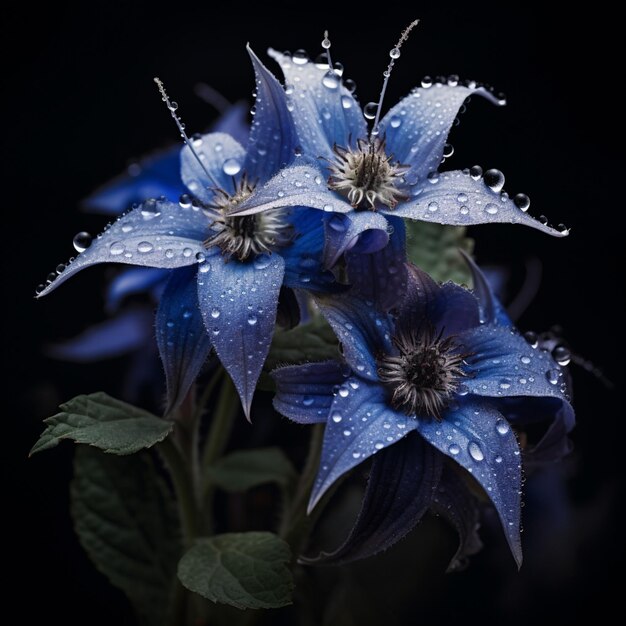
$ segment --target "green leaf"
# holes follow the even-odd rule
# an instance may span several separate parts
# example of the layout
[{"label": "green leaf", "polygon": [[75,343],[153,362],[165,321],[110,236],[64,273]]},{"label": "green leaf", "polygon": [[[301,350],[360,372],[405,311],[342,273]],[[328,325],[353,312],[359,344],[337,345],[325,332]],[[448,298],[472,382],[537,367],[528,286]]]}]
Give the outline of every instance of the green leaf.
[{"label": "green leaf", "polygon": [[31,450],[30,454],[54,447],[63,439],[70,439],[76,442],[92,445],[106,452],[121,455],[132,454],[142,449],[150,447],[166,438],[173,427],[173,422],[162,419],[136,407],[111,397],[102,391],[94,394],[78,396],[60,406],[62,412],[44,420],[46,428]]},{"label": "green leaf", "polygon": [[460,249],[472,253],[474,241],[466,236],[466,228],[410,220],[406,220],[407,240],[407,255],[409,260],[431,275],[436,280],[441,282],[452,281],[459,284],[471,285],[471,276],[468,268],[458,251]]},{"label": "green leaf", "polygon": [[182,558],[178,567],[178,577],[186,588],[212,601],[231,605],[241,609],[278,608],[291,604],[293,585],[293,578],[288,566],[291,559],[291,553],[288,544],[271,532],[248,532],[223,534],[200,540]]},{"label": "green leaf", "polygon": [[328,324],[319,314],[309,322],[288,330],[276,330],[265,366],[266,370],[273,370],[277,365],[294,364],[315,361],[322,361],[339,357],[337,338]]},{"label": "green leaf", "polygon": [[282,487],[288,487],[294,480],[296,473],[291,463],[281,449],[274,447],[236,451],[221,458],[214,466],[207,468],[207,475],[212,482],[225,491],[230,493],[243,492],[256,486],[268,483],[276,483]]},{"label": "green leaf", "polygon": [[170,492],[157,470],[151,456],[145,452],[125,457],[110,456],[90,447],[82,446],[77,449],[74,466],[74,478],[71,487],[71,510],[75,528],[81,544],[98,570],[127,595],[143,623],[152,626],[169,626],[168,608],[177,584],[176,567],[181,550],[180,531],[174,502]]}]

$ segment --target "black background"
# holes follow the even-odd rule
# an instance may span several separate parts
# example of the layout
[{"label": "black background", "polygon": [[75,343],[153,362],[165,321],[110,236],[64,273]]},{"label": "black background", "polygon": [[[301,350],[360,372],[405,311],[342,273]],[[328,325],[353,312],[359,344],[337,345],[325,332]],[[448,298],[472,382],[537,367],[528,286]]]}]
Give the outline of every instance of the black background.
[{"label": "black background", "polygon": [[[619,55],[608,17],[596,4],[577,15],[471,3],[458,10],[447,3],[405,9],[385,1],[372,12],[349,5],[295,0],[270,7],[173,3],[168,7],[88,3],[80,8],[30,8],[25,5],[4,18],[5,111],[2,121],[4,184],[3,229],[4,377],[3,477],[7,484],[4,512],[5,573],[10,579],[8,601],[20,615],[18,623],[46,623],[52,614],[64,624],[132,624],[125,599],[91,568],[73,536],[67,507],[71,460],[69,444],[26,462],[27,452],[41,430],[40,420],[70,393],[116,388],[110,367],[76,368],[45,359],[41,346],[75,333],[101,317],[103,269],[87,270],[44,301],[33,301],[34,289],[59,262],[72,255],[71,238],[80,229],[97,232],[105,220],[79,213],[78,204],[93,189],[124,169],[130,159],[177,140],[177,132],[151,81],[154,74],[162,77],[191,133],[205,128],[215,113],[192,94],[196,82],[205,80],[231,100],[250,97],[253,76],[243,47],[248,40],[261,57],[268,46],[317,54],[324,27],[330,29],[334,58],[343,62],[362,103],[376,99],[389,50],[403,26],[416,16],[423,20],[405,47],[390,82],[386,104],[390,106],[425,75],[456,74],[490,83],[507,94],[509,106],[498,109],[474,98],[451,140],[456,149],[449,168],[479,164],[504,170],[509,192],[525,191],[532,199],[531,211],[572,227],[571,237],[558,241],[531,229],[510,226],[474,227],[478,261],[506,263],[518,274],[528,256],[542,260],[544,276],[539,295],[519,324],[524,329],[543,330],[556,323],[563,326],[574,350],[600,366],[618,384],[623,374],[621,253],[624,182],[618,167],[618,127],[624,123],[615,89],[623,78],[611,66]],[[572,506],[572,518],[561,535],[561,551],[527,554],[527,565],[518,576],[510,561],[494,564],[488,550],[464,573],[439,579],[423,611],[430,616],[497,619],[547,615],[574,616],[581,606],[593,605],[598,617],[618,602],[612,591],[615,567],[622,563],[624,541],[618,511],[625,443],[618,389],[610,392],[584,372],[574,371],[578,419],[574,454],[565,467]]]}]

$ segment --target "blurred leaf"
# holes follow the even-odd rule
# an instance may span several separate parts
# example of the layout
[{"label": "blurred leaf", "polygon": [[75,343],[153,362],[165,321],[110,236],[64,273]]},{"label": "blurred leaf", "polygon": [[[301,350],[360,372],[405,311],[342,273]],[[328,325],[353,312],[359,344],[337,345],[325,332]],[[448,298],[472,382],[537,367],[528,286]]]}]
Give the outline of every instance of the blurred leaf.
[{"label": "blurred leaf", "polygon": [[176,584],[176,566],[181,550],[180,534],[175,505],[169,490],[156,469],[153,459],[146,452],[126,457],[111,456],[89,447],[79,447],[76,452],[73,481],[71,487],[71,510],[75,528],[81,544],[98,570],[127,595],[142,623],[152,626],[169,626],[168,609]]},{"label": "blurred leaf", "polygon": [[474,243],[472,239],[466,236],[466,227],[448,226],[434,223],[406,220],[407,238],[407,255],[409,260],[431,275],[436,280],[441,282],[452,281],[456,283],[471,286],[471,275],[469,270],[458,250],[461,249],[469,253],[472,252]]},{"label": "blurred leaf", "polygon": [[293,585],[292,573],[287,566],[292,557],[288,544],[273,533],[265,532],[249,532],[223,534],[200,540],[182,558],[178,567],[178,577],[186,588],[214,602],[224,603],[242,609],[277,608],[291,604]]},{"label": "blurred leaf", "polygon": [[223,457],[214,465],[206,471],[212,482],[225,491],[232,493],[243,492],[256,486],[268,483],[274,483],[286,488],[294,479],[296,475],[295,469],[282,450],[275,447],[270,447],[251,450],[240,450]]},{"label": "blurred leaf", "polygon": [[152,446],[166,438],[173,427],[173,422],[162,419],[134,406],[113,398],[102,392],[78,396],[60,406],[62,412],[44,420],[46,428],[31,450],[30,454],[54,447],[63,439],[70,439],[77,443],[89,444],[109,453],[120,455],[127,455]]}]

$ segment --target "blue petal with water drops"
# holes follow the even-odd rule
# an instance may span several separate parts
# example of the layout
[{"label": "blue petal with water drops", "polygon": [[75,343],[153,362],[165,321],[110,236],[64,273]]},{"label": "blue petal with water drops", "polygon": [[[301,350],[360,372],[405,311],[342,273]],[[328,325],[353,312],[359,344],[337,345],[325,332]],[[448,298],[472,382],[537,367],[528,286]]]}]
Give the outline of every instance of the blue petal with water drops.
[{"label": "blue petal with water drops", "polygon": [[374,301],[381,310],[386,311],[397,306],[407,292],[408,270],[406,262],[406,236],[404,224],[401,220],[388,216],[389,225],[392,231],[389,237],[389,243],[381,250],[368,254],[362,254],[352,251],[346,255],[346,266],[348,278],[354,293],[360,295],[366,300]]},{"label": "blue petal with water drops", "polygon": [[278,299],[284,273],[284,260],[278,254],[257,256],[252,262],[244,263],[233,261],[227,262],[222,256],[216,255],[200,265],[198,272],[198,298],[204,323],[212,343],[223,365],[231,377],[239,393],[246,416],[250,419],[250,408],[256,385],[269,350],[274,329]]},{"label": "blue petal with water drops", "polygon": [[[186,186],[193,195],[209,205],[214,202],[214,189],[219,188],[230,194],[235,193],[234,182],[234,177],[241,173],[246,155],[245,149],[229,135],[222,133],[208,133],[192,140],[193,152],[190,146],[186,145],[181,149],[181,176]],[[194,150],[202,164],[202,166],[194,154]]]},{"label": "blue petal with water drops", "polygon": [[89,363],[109,358],[114,358],[128,353],[143,347],[147,341],[151,340],[153,335],[153,315],[151,309],[147,308],[131,308],[115,317],[89,327],[79,335],[68,340],[52,345],[46,349],[46,354],[52,358],[79,363]]},{"label": "blue petal with water drops", "polygon": [[169,274],[169,270],[146,268],[130,268],[123,271],[119,274],[109,283],[106,293],[106,305],[107,311],[112,312],[116,311],[123,300],[130,296],[146,292],[152,292],[158,297]]},{"label": "blue petal with water drops", "polygon": [[322,254],[324,246],[324,226],[322,213],[318,210],[301,207],[296,207],[290,212],[289,220],[294,229],[294,238],[292,244],[278,251],[285,261],[285,271],[284,284],[291,288],[300,288],[312,291],[326,292],[340,290],[341,286],[336,282],[332,273],[324,269],[322,263]]},{"label": "blue petal with water drops", "polygon": [[255,71],[256,85],[256,96],[254,108],[255,115],[252,124],[243,168],[252,180],[266,181],[281,168],[289,164],[295,157],[295,149],[298,142],[295,127],[290,113],[287,108],[287,100],[283,88],[277,80],[261,62],[251,48],[246,46]]},{"label": "blue petal with water drops", "polygon": [[353,211],[351,205],[342,198],[328,189],[323,173],[315,163],[303,161],[303,165],[296,165],[283,169],[264,185],[257,187],[253,195],[233,208],[229,215],[248,215],[278,208],[286,208],[294,206],[304,206],[334,213],[348,213]]},{"label": "blue petal with water drops", "polygon": [[388,223],[385,217],[379,212],[367,211],[354,211],[346,215],[339,213],[326,217],[325,224],[326,243],[324,250],[324,262],[326,267],[333,267],[344,253],[352,249],[356,252],[368,254],[383,249],[389,241]]},{"label": "blue petal with water drops", "polygon": [[290,110],[296,126],[303,154],[315,157],[333,158],[332,148],[335,143],[342,146],[347,147],[350,141],[367,136],[367,126],[359,105],[351,93],[342,83],[339,73],[330,71],[328,67],[318,67],[302,54],[296,53],[290,57],[270,49],[269,54],[279,63],[284,73]]},{"label": "blue petal with water drops", "polygon": [[39,297],[46,295],[79,271],[99,263],[118,263],[159,268],[175,268],[195,264],[208,253],[202,243],[208,231],[206,217],[201,211],[190,208],[182,209],[180,205],[164,201],[150,200],[120,218],[91,243],[87,249],[76,257],[59,276],[40,293]]},{"label": "blue petal with water drops", "polygon": [[180,406],[208,357],[211,350],[211,343],[205,328],[199,308],[197,289],[197,267],[186,267],[171,272],[156,313],[156,338],[166,378],[167,392],[167,403],[165,414],[170,414]]},{"label": "blue petal with water drops", "polygon": [[448,171],[431,176],[427,181],[418,183],[412,191],[414,198],[398,205],[393,211],[394,215],[416,220],[462,226],[492,223],[505,223],[526,225],[556,237],[567,236],[567,230],[557,230],[532,217],[519,207],[506,195],[500,193],[504,178],[500,172],[487,178],[487,182],[481,178],[475,179],[468,173],[461,171]]},{"label": "blue petal with water drops", "polygon": [[380,133],[386,137],[388,154],[392,154],[400,163],[412,166],[407,178],[413,181],[424,180],[428,174],[438,169],[444,155],[444,148],[450,130],[466,98],[474,94],[482,96],[496,104],[500,104],[499,100],[483,88],[474,88],[437,83],[428,88],[417,88],[408,96],[404,98],[390,110],[380,122]]},{"label": "blue petal with water drops", "polygon": [[522,562],[522,552],[520,536],[520,525],[521,455],[515,434],[503,416],[491,405],[483,401],[473,399],[462,402],[456,409],[451,407],[445,412],[441,421],[429,418],[416,420],[417,430],[428,442],[452,459],[471,474],[483,488],[496,508],[510,548],[519,568]]},{"label": "blue petal with water drops", "polygon": [[373,460],[366,489],[358,517],[345,542],[333,552],[323,552],[316,558],[300,558],[303,563],[319,565],[337,565],[372,556],[389,548],[400,540],[415,527],[431,505],[440,480],[444,456],[415,433],[410,433],[406,437],[377,453]]},{"label": "blue petal with water drops", "polygon": [[[459,336],[459,341],[472,356],[467,357],[469,378],[464,381],[465,386],[469,392],[480,396],[498,398],[525,397],[553,398],[562,403],[564,411],[563,416],[568,431],[574,427],[574,412],[568,400],[565,374],[563,368],[555,362],[550,353],[533,347],[513,329],[494,325],[485,325],[467,331]],[[554,411],[550,411],[546,416],[552,415]]]},{"label": "blue petal with water drops", "polygon": [[376,308],[375,303],[349,294],[332,297],[316,297],[315,301],[341,343],[342,354],[349,365],[358,376],[373,381],[378,381],[377,371],[376,356],[380,351],[391,355],[395,350],[391,343],[392,321],[390,316]]},{"label": "blue petal with water drops", "polygon": [[347,366],[336,361],[326,361],[319,363],[314,363],[276,368],[271,374],[276,383],[277,391],[273,401],[275,409],[296,423],[303,424],[326,423],[334,397],[340,385],[344,383],[350,374],[350,370]]},{"label": "blue petal with water drops", "polygon": [[416,421],[412,418],[396,412],[388,406],[385,390],[379,385],[374,384],[359,377],[354,376],[347,379],[340,388],[331,406],[324,437],[319,469],[312,491],[309,504],[309,511],[313,509],[324,494],[338,478],[377,452],[400,440],[416,427]]}]

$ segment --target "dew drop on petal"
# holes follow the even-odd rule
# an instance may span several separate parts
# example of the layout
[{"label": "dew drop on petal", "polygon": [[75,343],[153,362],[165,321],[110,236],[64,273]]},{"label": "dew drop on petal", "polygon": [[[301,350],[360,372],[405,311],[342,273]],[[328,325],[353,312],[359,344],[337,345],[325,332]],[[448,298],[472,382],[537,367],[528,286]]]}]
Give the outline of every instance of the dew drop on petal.
[{"label": "dew drop on petal", "polygon": [[569,350],[564,346],[560,345],[556,346],[552,352],[552,355],[555,361],[561,366],[566,366],[570,363],[571,359],[571,354]]},{"label": "dew drop on petal", "polygon": [[504,185],[505,179],[504,175],[500,170],[496,169],[488,169],[484,174],[483,179],[485,183],[492,191],[497,192],[501,191]]},{"label": "dew drop on petal", "polygon": [[363,111],[364,117],[369,120],[375,119],[378,106],[378,102],[369,102],[364,106]]},{"label": "dew drop on petal", "polygon": [[475,165],[471,167],[469,171],[470,175],[473,180],[478,180],[482,177],[483,173],[483,171],[482,167],[478,165]]},{"label": "dew drop on petal", "polygon": [[522,193],[518,193],[513,199],[515,206],[524,212],[528,211],[530,204],[530,199],[527,195]]},{"label": "dew drop on petal", "polygon": [[251,326],[252,326],[256,325],[258,320],[256,316],[252,314],[250,314],[249,316],[248,314],[247,323]]},{"label": "dew drop on petal", "polygon": [[342,416],[340,412],[338,411],[333,411],[332,415],[331,413],[331,418],[334,423],[340,423],[342,420]]},{"label": "dew drop on petal", "polygon": [[81,231],[74,236],[73,241],[73,245],[76,251],[80,253],[87,249],[90,245],[92,241],[92,237],[89,233],[85,231]]},{"label": "dew drop on petal", "polygon": [[137,246],[137,248],[138,252],[143,253],[148,253],[152,251],[153,251],[154,247],[152,243],[145,241],[141,241]]},{"label": "dew drop on petal", "polygon": [[220,317],[221,313],[219,309],[215,308],[213,308],[211,312],[211,317],[214,319],[216,319]]},{"label": "dew drop on petal", "polygon": [[456,444],[451,444],[448,449],[449,453],[456,456],[457,455],[460,453],[460,447]]},{"label": "dew drop on petal", "polygon": [[498,434],[503,435],[507,434],[509,432],[510,428],[509,424],[505,420],[500,418],[496,422],[496,430]]},{"label": "dew drop on petal", "polygon": [[292,60],[294,64],[299,65],[305,65],[309,60],[308,55],[305,50],[299,49],[294,52],[292,56]]},{"label": "dew drop on petal", "polygon": [[322,79],[322,83],[327,89],[334,90],[338,88],[340,83],[340,78],[338,74],[333,70],[329,69],[324,75]]},{"label": "dew drop on petal", "polygon": [[241,164],[236,158],[230,158],[225,160],[222,167],[223,171],[226,175],[233,176],[239,173],[241,169]]},{"label": "dew drop on petal", "polygon": [[470,455],[475,461],[479,462],[484,460],[484,454],[480,446],[477,442],[471,441],[468,446],[468,451]]},{"label": "dew drop on petal", "polygon": [[498,206],[492,203],[487,203],[484,208],[485,212],[491,215],[496,215],[498,212]]},{"label": "dew drop on petal", "polygon": [[559,376],[559,374],[557,370],[548,370],[546,373],[546,378],[550,384],[555,385],[557,384]]},{"label": "dew drop on petal", "polygon": [[111,255],[117,256],[123,254],[125,250],[125,246],[120,242],[115,242],[110,245],[109,251]]},{"label": "dew drop on petal", "polygon": [[254,265],[255,269],[260,270],[266,269],[270,265],[271,261],[271,257],[266,254],[261,254],[256,257],[254,261]]}]

